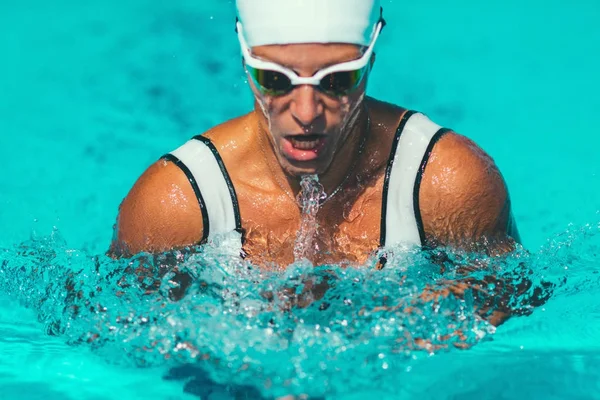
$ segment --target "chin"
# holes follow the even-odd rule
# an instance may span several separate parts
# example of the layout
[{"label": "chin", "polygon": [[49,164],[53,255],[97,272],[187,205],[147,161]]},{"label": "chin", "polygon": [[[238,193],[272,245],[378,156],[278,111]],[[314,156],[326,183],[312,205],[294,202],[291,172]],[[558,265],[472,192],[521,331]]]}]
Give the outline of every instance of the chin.
[{"label": "chin", "polygon": [[327,172],[331,164],[333,157],[331,153],[331,149],[327,149],[317,157],[311,160],[300,160],[288,157],[286,155],[282,149],[278,149],[280,150],[277,155],[277,158],[281,167],[288,176],[299,177],[306,175],[321,175]]},{"label": "chin", "polygon": [[325,173],[329,167],[329,163],[326,164],[322,162],[318,162],[288,163],[282,166],[285,172],[290,176],[298,177],[299,178],[305,175],[321,175]]}]

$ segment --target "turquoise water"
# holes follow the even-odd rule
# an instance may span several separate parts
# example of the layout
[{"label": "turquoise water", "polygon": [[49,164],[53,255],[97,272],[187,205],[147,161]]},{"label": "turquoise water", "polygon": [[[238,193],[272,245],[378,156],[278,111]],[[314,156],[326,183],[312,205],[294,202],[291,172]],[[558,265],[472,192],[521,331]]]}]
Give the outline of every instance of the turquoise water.
[{"label": "turquoise water", "polygon": [[[224,253],[225,247],[207,248],[199,259],[182,259],[182,267],[209,285],[193,287],[180,302],[168,302],[168,278],[158,292],[149,294],[135,282],[123,285],[131,259],[116,263],[102,257],[110,240],[117,206],[140,173],[159,156],[216,123],[250,110],[251,98],[239,67],[239,56],[233,28],[233,10],[230,1],[132,1],[91,4],[62,0],[49,4],[30,0],[0,5],[0,95],[0,144],[4,150],[5,173],[0,176],[1,265],[0,350],[0,398],[53,399],[143,399],[226,398],[236,391],[252,398],[293,393],[344,399],[378,396],[382,398],[600,398],[598,276],[600,237],[600,163],[595,153],[600,141],[595,131],[595,114],[599,108],[600,32],[597,28],[600,6],[592,2],[529,1],[526,6],[515,0],[494,3],[425,1],[417,5],[396,1],[383,1],[388,24],[381,38],[369,94],[428,114],[431,118],[476,140],[497,161],[509,186],[517,220],[527,251],[497,262],[501,275],[511,276],[524,261],[533,271],[534,288],[552,282],[552,298],[543,306],[494,330],[474,317],[463,302],[451,297],[435,309],[414,297],[427,282],[441,279],[425,255],[408,254],[391,263],[386,273],[291,266],[283,276],[261,274]],[[335,279],[336,289],[308,308],[283,312],[258,294],[265,291],[279,291],[308,277]],[[412,303],[416,315],[393,310],[361,313],[361,306],[375,308],[385,294],[398,303]],[[398,338],[429,337],[450,349],[426,352],[409,339],[398,342]],[[469,333],[464,341],[469,350],[454,349],[456,339],[438,339],[458,327]],[[82,295],[71,299],[64,283],[70,280]],[[526,302],[527,293],[514,298],[515,303]],[[398,289],[401,275],[410,279]]]}]

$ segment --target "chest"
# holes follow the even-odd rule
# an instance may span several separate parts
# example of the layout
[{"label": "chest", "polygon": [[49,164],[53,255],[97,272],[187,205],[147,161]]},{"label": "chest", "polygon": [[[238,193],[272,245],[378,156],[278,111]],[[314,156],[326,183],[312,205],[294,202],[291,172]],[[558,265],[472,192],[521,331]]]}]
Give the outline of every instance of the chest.
[{"label": "chest", "polygon": [[243,188],[238,192],[242,226],[245,232],[243,249],[250,261],[259,265],[284,267],[294,262],[296,255],[301,254],[314,264],[319,265],[332,263],[355,264],[363,263],[380,247],[380,238],[382,207],[383,179],[377,179],[369,185],[363,185],[347,190],[341,191],[319,208],[314,218],[303,216],[300,207],[283,193],[258,193]]}]

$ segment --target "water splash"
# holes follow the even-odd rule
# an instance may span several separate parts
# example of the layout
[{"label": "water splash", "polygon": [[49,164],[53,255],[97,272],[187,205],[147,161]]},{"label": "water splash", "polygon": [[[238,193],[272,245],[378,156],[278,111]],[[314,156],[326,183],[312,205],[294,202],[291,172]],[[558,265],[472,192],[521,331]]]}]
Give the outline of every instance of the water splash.
[{"label": "water splash", "polygon": [[[56,233],[47,238],[37,238],[0,253],[0,291],[35,311],[49,334],[60,336],[68,344],[87,347],[111,363],[172,367],[192,364],[203,369],[213,381],[229,385],[252,386],[266,396],[307,393],[312,396],[347,393],[366,387],[385,387],[392,381],[401,386],[403,373],[432,353],[473,346],[492,337],[496,329],[484,319],[492,309],[511,309],[521,316],[533,313],[536,300],[547,298],[551,292],[570,293],[565,287],[565,266],[590,265],[589,257],[596,258],[599,236],[591,225],[581,236],[586,246],[569,236],[571,242],[555,242],[539,255],[518,251],[504,258],[491,260],[476,254],[458,254],[445,250],[405,253],[404,263],[399,262],[399,250],[382,271],[374,268],[346,268],[295,263],[282,272],[261,270],[229,253],[226,240],[200,247],[153,256],[143,254],[130,259],[115,260],[70,249]],[[494,264],[485,272],[466,268],[487,263]],[[455,290],[456,282],[468,283],[461,294]],[[595,276],[585,281],[586,286],[600,285]]]},{"label": "water splash", "polygon": [[301,189],[297,197],[297,201],[301,208],[301,225],[298,231],[294,247],[294,256],[296,263],[310,258],[320,250],[315,240],[318,228],[317,217],[321,202],[326,198],[323,186],[320,183],[317,175],[307,175],[302,178],[300,185]]}]

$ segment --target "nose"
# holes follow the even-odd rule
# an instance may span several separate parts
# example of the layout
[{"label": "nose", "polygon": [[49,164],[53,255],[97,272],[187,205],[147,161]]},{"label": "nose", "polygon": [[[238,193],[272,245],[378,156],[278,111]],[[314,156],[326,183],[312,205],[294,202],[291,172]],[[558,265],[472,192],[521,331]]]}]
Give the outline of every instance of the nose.
[{"label": "nose", "polygon": [[320,117],[323,113],[323,105],[320,99],[319,93],[317,91],[312,85],[303,85],[294,89],[292,93],[292,100],[290,107],[292,114],[297,121],[304,127],[312,125],[316,119]]}]

